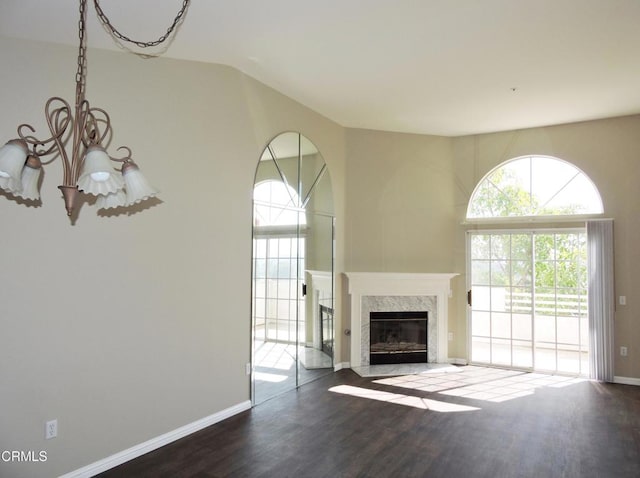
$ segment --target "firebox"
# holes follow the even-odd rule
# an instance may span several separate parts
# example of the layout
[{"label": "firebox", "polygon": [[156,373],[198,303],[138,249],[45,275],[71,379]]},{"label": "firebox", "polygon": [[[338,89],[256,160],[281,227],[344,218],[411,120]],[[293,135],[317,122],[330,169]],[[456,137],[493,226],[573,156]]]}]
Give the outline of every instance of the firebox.
[{"label": "firebox", "polygon": [[428,311],[402,311],[400,312],[370,312],[370,364],[419,363],[428,363],[427,348],[427,333]]}]

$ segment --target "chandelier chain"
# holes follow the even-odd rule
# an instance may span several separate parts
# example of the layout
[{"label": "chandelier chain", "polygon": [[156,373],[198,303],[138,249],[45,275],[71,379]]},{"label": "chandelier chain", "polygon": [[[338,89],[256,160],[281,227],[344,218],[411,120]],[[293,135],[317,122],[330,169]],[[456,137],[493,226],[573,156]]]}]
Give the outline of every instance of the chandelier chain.
[{"label": "chandelier chain", "polygon": [[86,29],[85,27],[86,11],[86,0],[80,0],[79,13],[80,11],[80,18],[78,23],[79,47],[77,63],[76,84],[76,104],[81,103],[84,98],[85,91],[86,63],[86,37],[85,33]]},{"label": "chandelier chain", "polygon": [[99,0],[94,0],[94,3],[98,17],[102,23],[109,31],[113,35],[120,40],[133,44],[141,48],[144,48],[156,46],[166,41],[173,32],[183,17],[189,5],[190,0],[183,0],[183,4],[181,8],[174,19],[172,24],[167,29],[165,34],[161,36],[156,40],[152,41],[143,41],[132,39],[118,31],[112,24],[99,5]]}]

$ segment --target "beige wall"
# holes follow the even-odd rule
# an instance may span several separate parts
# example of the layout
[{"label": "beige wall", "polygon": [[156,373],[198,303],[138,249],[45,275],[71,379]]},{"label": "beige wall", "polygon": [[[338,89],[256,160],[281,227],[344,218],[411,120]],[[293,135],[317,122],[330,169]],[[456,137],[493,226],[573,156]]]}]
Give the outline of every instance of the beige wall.
[{"label": "beige wall", "polygon": [[[342,271],[457,272],[448,328],[456,334],[448,355],[466,358],[465,254],[463,217],[472,189],[487,171],[504,160],[524,154],[550,154],[572,162],[589,174],[602,194],[607,216],[616,219],[616,295],[627,295],[627,306],[617,308],[615,345],[627,345],[630,356],[616,359],[616,376],[640,378],[640,306],[633,297],[632,275],[640,265],[635,247],[640,230],[639,192],[640,116],[479,136],[452,138],[345,129],[229,67],[161,59],[145,60],[120,53],[89,51],[88,99],[109,111],[114,123],[114,145],[129,145],[145,174],[161,191],[161,204],[133,216],[96,217],[95,208],[85,205],[75,226],[69,226],[56,185],[61,181],[59,160],[46,168],[42,208],[28,208],[0,197],[2,227],[0,260],[0,450],[47,450],[47,463],[10,465],[0,462],[0,475],[19,477],[55,476],[78,468],[249,399],[249,381],[244,371],[250,356],[250,312],[251,190],[259,155],[270,139],[285,130],[300,131],[318,147],[330,170],[337,218],[337,290],[343,292]],[[2,141],[12,138],[20,122],[30,122],[44,135],[43,104],[50,95],[73,98],[76,49],[1,38],[0,49],[4,83],[0,93]],[[349,345],[341,331],[350,324],[337,315],[337,362],[349,361]],[[59,419],[59,438],[43,440],[44,421]],[[337,296],[337,311],[349,310],[343,293]]]},{"label": "beige wall", "polygon": [[[615,376],[640,379],[640,323],[637,319],[640,315],[640,303],[634,299],[633,275],[640,267],[640,253],[636,250],[640,232],[640,116],[625,117],[516,131],[457,138],[453,139],[454,160],[458,190],[458,222],[463,220],[467,203],[475,185],[494,167],[510,158],[531,154],[551,155],[569,161],[581,169],[593,180],[601,195],[604,205],[604,217],[614,218],[615,264],[615,294],[627,296],[627,306],[617,305],[615,321]],[[459,226],[456,241],[456,249],[463,247],[465,228]],[[619,354],[619,346],[628,346],[628,356],[622,358]],[[464,319],[460,316],[455,319],[457,328],[465,325]]]},{"label": "beige wall", "polygon": [[[464,272],[464,244],[461,250],[456,243],[459,226],[457,216],[458,186],[456,182],[451,138],[355,129],[349,129],[347,135],[347,179],[346,270],[356,272],[370,271],[379,272],[420,272],[435,273]],[[464,303],[460,306],[456,299],[464,295],[464,281],[461,275],[452,280],[453,296],[449,304],[450,321],[449,326],[455,337],[464,332],[464,320],[457,319],[464,316]],[[456,340],[449,343],[449,356],[465,358],[466,350]]]},{"label": "beige wall", "polygon": [[[57,186],[61,181],[59,160],[45,168],[42,208],[28,208],[0,196],[1,239],[0,270],[0,450],[47,450],[47,463],[0,464],[0,476],[25,477],[58,476],[250,399],[245,365],[250,359],[250,277],[252,185],[259,155],[272,137],[285,130],[299,130],[319,147],[331,173],[337,214],[344,218],[344,129],[229,67],[163,59],[145,60],[118,52],[89,51],[87,99],[111,113],[114,130],[113,154],[119,145],[129,145],[144,174],[161,190],[159,205],[132,216],[97,217],[95,208],[84,204],[76,225],[69,225]],[[0,61],[3,65],[0,124],[1,142],[14,137],[18,123],[31,122],[45,137],[44,103],[52,94],[73,100],[76,48],[0,39]],[[58,418],[59,437],[44,441],[45,420]],[[337,270],[342,270],[342,255],[337,258]]]},{"label": "beige wall", "polygon": [[[493,167],[511,158],[531,154],[551,155],[567,160],[580,168],[594,181],[602,196],[606,217],[615,218],[615,280],[616,296],[627,295],[627,306],[617,306],[615,326],[616,353],[615,376],[640,379],[640,321],[640,304],[633,299],[633,273],[640,268],[640,255],[636,250],[640,227],[640,115],[612,119],[474,136],[448,138],[351,129],[347,131],[347,178],[346,269],[352,271],[423,272],[455,272],[461,275],[452,281],[454,295],[450,302],[449,331],[454,332],[454,341],[449,343],[449,357],[467,359],[466,255],[465,232],[472,227],[464,225],[467,204],[475,186]],[[619,357],[618,346],[628,346],[628,357]]]}]

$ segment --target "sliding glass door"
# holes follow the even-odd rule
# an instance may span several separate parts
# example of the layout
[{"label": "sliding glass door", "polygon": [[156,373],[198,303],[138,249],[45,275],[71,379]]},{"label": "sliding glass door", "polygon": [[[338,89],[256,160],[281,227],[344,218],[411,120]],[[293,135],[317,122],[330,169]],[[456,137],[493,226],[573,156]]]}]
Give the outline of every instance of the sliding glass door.
[{"label": "sliding glass door", "polygon": [[522,369],[588,375],[588,344],[586,234],[584,230],[572,230],[473,232],[468,233],[470,296],[470,356],[473,363],[510,367]]}]

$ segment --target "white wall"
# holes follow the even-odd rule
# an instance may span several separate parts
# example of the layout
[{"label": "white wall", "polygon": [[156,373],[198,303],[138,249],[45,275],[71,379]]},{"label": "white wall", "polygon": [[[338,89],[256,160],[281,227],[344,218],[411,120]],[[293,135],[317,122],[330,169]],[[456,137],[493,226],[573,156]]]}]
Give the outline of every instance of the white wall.
[{"label": "white wall", "polygon": [[[69,224],[57,186],[61,183],[60,160],[45,167],[42,208],[25,207],[0,196],[1,240],[0,269],[0,450],[47,450],[47,463],[0,464],[0,476],[23,477],[58,476],[249,399],[249,382],[244,366],[250,359],[250,305],[251,203],[254,174],[260,153],[272,137],[285,130],[300,131],[317,145],[330,169],[338,217],[344,208],[344,129],[229,67],[162,59],[146,60],[119,52],[89,51],[87,97],[92,105],[107,109],[113,122],[114,139],[109,152],[121,145],[130,146],[144,174],[160,189],[162,203],[132,216],[97,217],[95,207],[84,204],[75,226]],[[30,122],[42,137],[46,136],[43,108],[48,96],[58,95],[73,100],[76,48],[1,39],[0,61],[3,65],[3,87],[0,92],[0,141],[12,139],[19,123]],[[44,441],[44,421],[58,418],[59,437]],[[341,270],[342,256],[337,257],[337,269]]]}]

